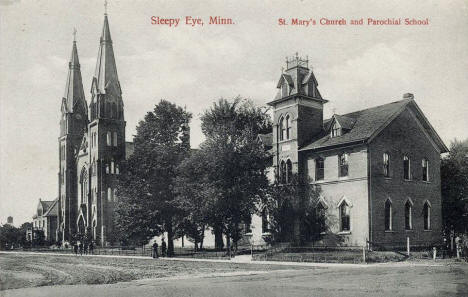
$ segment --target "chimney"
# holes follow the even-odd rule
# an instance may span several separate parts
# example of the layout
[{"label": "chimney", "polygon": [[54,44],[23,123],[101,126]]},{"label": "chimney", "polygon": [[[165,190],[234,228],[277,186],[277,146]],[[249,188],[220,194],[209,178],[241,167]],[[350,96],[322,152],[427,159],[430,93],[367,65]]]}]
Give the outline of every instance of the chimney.
[{"label": "chimney", "polygon": [[403,95],[403,99],[414,99],[414,95],[411,93],[406,93]]}]

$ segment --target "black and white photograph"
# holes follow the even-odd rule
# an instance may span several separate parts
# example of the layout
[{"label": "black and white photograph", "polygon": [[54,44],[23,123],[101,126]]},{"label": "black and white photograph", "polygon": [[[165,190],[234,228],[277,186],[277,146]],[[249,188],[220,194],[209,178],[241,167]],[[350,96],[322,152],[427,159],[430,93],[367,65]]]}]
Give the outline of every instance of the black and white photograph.
[{"label": "black and white photograph", "polygon": [[357,1],[293,0],[214,1],[110,0],[0,0],[0,296],[191,296],[195,297],[224,296],[468,296],[468,2],[464,0]]}]

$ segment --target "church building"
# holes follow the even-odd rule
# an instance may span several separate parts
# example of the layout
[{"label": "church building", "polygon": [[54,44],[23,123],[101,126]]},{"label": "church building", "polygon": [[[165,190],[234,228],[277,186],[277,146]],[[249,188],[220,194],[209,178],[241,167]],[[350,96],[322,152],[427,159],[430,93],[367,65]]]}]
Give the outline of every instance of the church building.
[{"label": "church building", "polygon": [[[306,59],[296,56],[286,61],[286,70],[281,73],[277,84],[278,92],[274,100],[268,103],[273,109],[273,131],[270,139],[273,155],[273,168],[280,182],[289,184],[292,174],[308,177],[311,184],[320,186],[321,196],[316,206],[333,219],[328,220],[330,234],[342,236],[344,245],[365,245],[367,240],[388,246],[405,244],[408,236],[413,246],[427,244],[438,240],[441,235],[441,200],[440,155],[448,150],[415,101],[412,94],[404,94],[402,100],[341,115],[335,114],[329,119],[323,119],[323,108],[328,101],[324,99],[318,89],[318,82]],[[322,239],[326,242],[327,235]]]},{"label": "church building", "polygon": [[125,143],[125,132],[124,107],[121,88],[118,76],[107,14],[105,14],[102,32],[99,42],[99,48],[94,75],[91,86],[91,96],[89,109],[84,93],[76,40],[73,42],[64,96],[61,101],[60,135],[58,139],[59,149],[58,194],[58,216],[57,239],[63,241],[71,241],[73,234],[83,234],[88,232],[95,241],[105,246],[109,236],[112,232],[114,205],[117,199],[115,193],[116,177],[120,172],[120,162],[126,158],[126,152],[131,150],[131,143]]}]

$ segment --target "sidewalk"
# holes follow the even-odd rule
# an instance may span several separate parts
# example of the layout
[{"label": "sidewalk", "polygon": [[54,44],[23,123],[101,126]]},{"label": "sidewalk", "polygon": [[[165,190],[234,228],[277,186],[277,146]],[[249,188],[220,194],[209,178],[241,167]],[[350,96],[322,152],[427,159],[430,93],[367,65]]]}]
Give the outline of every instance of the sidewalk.
[{"label": "sidewalk", "polygon": [[400,267],[423,266],[443,266],[443,263],[426,263],[404,262],[398,262],[376,263],[368,264],[364,263],[360,264],[344,263],[323,263],[301,262],[291,262],[269,261],[252,261],[251,256],[249,255],[241,255],[231,259],[232,260],[216,259],[209,259],[189,258],[175,257],[171,258],[165,257],[159,257],[157,260],[147,256],[130,256],[108,255],[89,255],[77,256],[73,254],[67,254],[47,252],[48,253],[36,252],[26,252],[4,251],[0,251],[0,254],[39,255],[67,256],[70,257],[91,257],[112,258],[135,259],[150,259],[156,261],[160,260],[169,261],[203,262],[232,263],[244,264],[265,265],[291,266],[310,267],[342,267],[340,268],[377,267],[383,266],[390,267]]}]

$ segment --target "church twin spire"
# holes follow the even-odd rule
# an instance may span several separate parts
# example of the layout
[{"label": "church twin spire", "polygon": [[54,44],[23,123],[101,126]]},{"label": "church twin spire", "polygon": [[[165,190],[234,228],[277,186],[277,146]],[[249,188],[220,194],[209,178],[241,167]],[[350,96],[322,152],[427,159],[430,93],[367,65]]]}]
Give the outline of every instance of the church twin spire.
[{"label": "church twin spire", "polygon": [[65,89],[62,106],[63,111],[68,113],[72,113],[78,110],[87,114],[87,107],[84,94],[83,86],[77,47],[76,43],[76,39],[74,38],[71,55],[70,57],[68,74]]},{"label": "church twin spire", "polygon": [[[104,15],[104,23],[101,36],[96,66],[91,88],[92,98],[93,102],[97,95],[103,95],[107,94],[106,98],[112,98],[117,102],[121,101],[121,93],[120,84],[118,78],[108,19],[107,12]],[[75,113],[77,110],[87,116],[87,106],[84,93],[76,40],[76,28],[73,33],[74,36],[71,55],[69,63],[69,69],[66,83],[64,96],[62,102],[62,112],[67,113]]]}]

